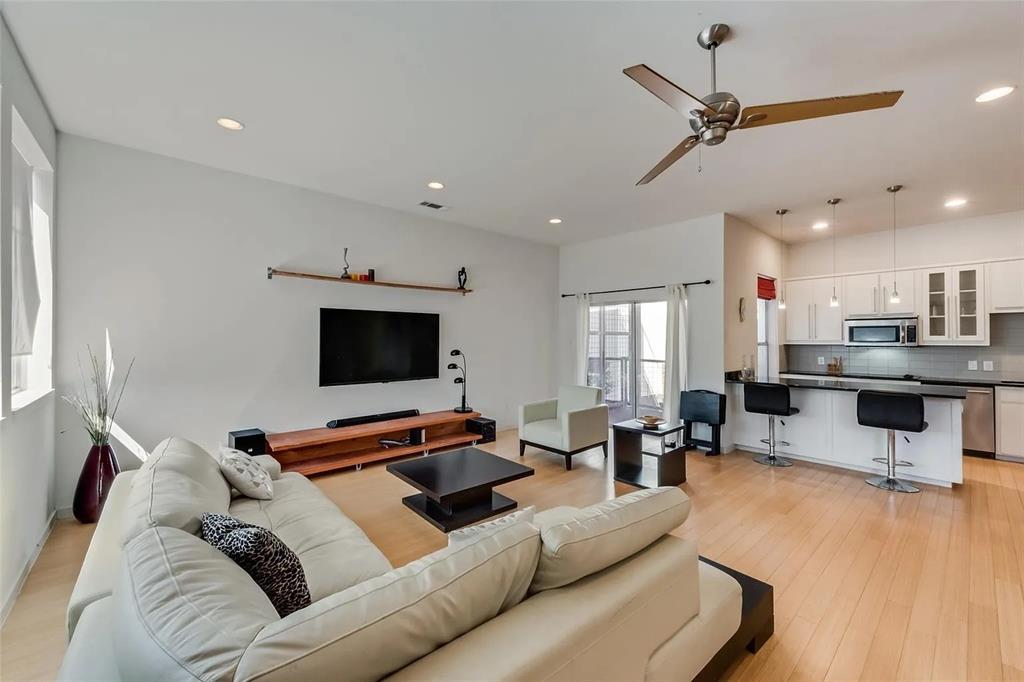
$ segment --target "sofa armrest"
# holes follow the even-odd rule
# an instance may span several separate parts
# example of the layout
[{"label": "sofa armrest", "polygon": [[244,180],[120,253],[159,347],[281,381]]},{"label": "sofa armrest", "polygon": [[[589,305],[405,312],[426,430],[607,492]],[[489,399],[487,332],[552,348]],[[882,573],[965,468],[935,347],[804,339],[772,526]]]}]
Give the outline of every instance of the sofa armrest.
[{"label": "sofa armrest", "polygon": [[252,457],[252,459],[269,473],[272,480],[277,480],[281,475],[281,464],[272,455],[257,455]]},{"label": "sofa armrest", "polygon": [[109,491],[73,589],[66,612],[66,630],[69,642],[85,609],[91,604],[112,594],[121,561],[123,520],[129,492],[137,470],[130,470],[117,474]]},{"label": "sofa armrest", "polygon": [[575,451],[582,448],[608,441],[608,406],[603,404],[597,406],[564,412],[562,416],[562,426],[563,440],[567,445],[567,451]]},{"label": "sofa armrest", "polygon": [[532,422],[556,418],[557,414],[557,399],[548,400],[524,404],[519,406],[519,422],[520,432],[524,426]]}]

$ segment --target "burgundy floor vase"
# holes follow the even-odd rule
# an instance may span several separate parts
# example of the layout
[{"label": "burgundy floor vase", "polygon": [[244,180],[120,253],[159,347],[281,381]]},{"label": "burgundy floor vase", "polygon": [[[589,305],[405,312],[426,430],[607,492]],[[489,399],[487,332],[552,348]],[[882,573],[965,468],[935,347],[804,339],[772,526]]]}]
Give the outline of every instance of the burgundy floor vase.
[{"label": "burgundy floor vase", "polygon": [[76,519],[82,523],[95,523],[99,518],[108,493],[115,477],[121,471],[112,446],[108,444],[101,446],[93,445],[84,463],[76,489],[73,504],[73,512]]}]

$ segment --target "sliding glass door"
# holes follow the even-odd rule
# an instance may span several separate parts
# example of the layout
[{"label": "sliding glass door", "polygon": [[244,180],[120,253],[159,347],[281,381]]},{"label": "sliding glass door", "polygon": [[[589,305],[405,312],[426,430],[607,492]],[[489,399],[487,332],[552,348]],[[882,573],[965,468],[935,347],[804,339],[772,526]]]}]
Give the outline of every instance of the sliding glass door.
[{"label": "sliding glass door", "polygon": [[667,305],[665,301],[618,303],[590,306],[588,369],[588,385],[602,387],[605,402],[609,405],[609,418],[612,423],[626,420],[642,414],[660,414],[664,401],[665,380],[666,318]]}]

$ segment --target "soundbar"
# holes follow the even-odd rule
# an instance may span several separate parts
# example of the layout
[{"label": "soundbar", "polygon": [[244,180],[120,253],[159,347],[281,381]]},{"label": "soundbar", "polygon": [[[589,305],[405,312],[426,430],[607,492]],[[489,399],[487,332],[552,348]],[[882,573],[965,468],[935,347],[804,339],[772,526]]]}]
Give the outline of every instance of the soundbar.
[{"label": "soundbar", "polygon": [[385,413],[331,420],[326,424],[327,428],[340,428],[350,426],[359,425],[410,417],[419,416],[421,412],[417,409],[411,409]]}]

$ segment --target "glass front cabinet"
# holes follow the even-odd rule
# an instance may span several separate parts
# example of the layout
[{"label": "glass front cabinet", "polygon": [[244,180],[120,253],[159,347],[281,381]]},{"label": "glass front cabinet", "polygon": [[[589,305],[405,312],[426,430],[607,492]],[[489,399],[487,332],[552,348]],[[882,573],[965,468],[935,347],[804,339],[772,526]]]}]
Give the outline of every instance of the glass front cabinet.
[{"label": "glass front cabinet", "polygon": [[921,342],[925,344],[983,344],[987,342],[988,328],[985,303],[984,266],[974,265],[926,270],[922,272],[923,313],[920,320],[921,328]]}]

